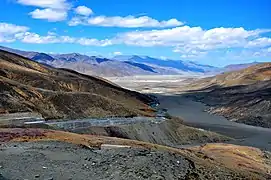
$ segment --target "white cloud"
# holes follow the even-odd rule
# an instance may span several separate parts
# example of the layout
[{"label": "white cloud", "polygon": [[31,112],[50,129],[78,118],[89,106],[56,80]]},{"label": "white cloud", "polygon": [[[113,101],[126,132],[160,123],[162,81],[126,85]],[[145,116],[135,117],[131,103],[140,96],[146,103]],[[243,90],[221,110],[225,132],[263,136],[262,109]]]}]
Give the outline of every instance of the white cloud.
[{"label": "white cloud", "polygon": [[113,52],[114,55],[122,55],[122,52],[116,51],[118,52]]},{"label": "white cloud", "polygon": [[14,36],[14,34],[19,33],[25,32],[30,29],[29,28],[25,26],[20,26],[12,24],[6,23],[0,23],[0,42],[4,42],[7,43],[12,42],[16,40]]},{"label": "white cloud", "polygon": [[42,44],[63,43],[67,43],[78,44],[86,46],[105,46],[112,45],[112,41],[108,39],[100,40],[93,38],[85,38],[87,37],[78,38],[67,36],[62,36],[57,34],[57,33],[49,31],[45,36],[32,32],[28,32],[29,28],[25,26],[20,26],[12,24],[6,23],[0,23],[0,42],[4,42],[7,43],[17,41],[15,40],[25,43],[38,44]]},{"label": "white cloud", "polygon": [[[63,43],[67,44],[67,43],[84,45],[85,46],[107,46],[112,45],[112,44],[111,40],[106,39],[104,40],[100,40],[93,38],[89,38],[81,37],[83,38],[78,38],[67,36],[60,36],[55,33],[48,32],[48,34],[44,36],[40,35],[36,33],[30,32],[18,32],[20,33],[15,33],[13,36],[13,41],[17,40],[23,42],[23,43],[38,44],[46,44]],[[9,42],[9,40],[7,39],[2,39],[1,34],[0,35],[0,42]]]},{"label": "white cloud", "polygon": [[6,23],[0,23],[0,34],[12,34],[20,32],[24,32],[28,30],[29,30],[29,28],[25,26],[20,26],[12,24]]},{"label": "white cloud", "polygon": [[215,48],[231,46],[231,47],[236,46],[240,46],[244,45],[247,41],[247,37],[257,37],[260,33],[268,31],[267,30],[263,31],[257,30],[252,31],[248,31],[242,28],[217,28],[208,30],[204,30],[200,27],[195,27],[183,26],[181,27],[177,27],[169,29],[158,30],[144,31],[135,31],[126,33],[119,35],[119,38],[123,40],[126,44],[144,46],[179,46],[183,47],[186,45],[192,46],[195,48],[206,50]]},{"label": "white cloud", "polygon": [[67,16],[67,12],[66,11],[50,9],[46,8],[48,9],[41,9],[43,10],[38,9],[34,10],[35,11],[28,13],[33,17],[31,18],[38,19],[45,19],[52,22],[60,21],[65,20]]},{"label": "white cloud", "polygon": [[61,21],[66,19],[67,17],[67,13],[71,6],[67,1],[68,0],[17,0],[17,2],[23,5],[38,7],[43,8],[45,9],[37,9],[29,13],[34,19],[43,19],[47,20],[51,22]]},{"label": "white cloud", "polygon": [[83,21],[87,20],[85,19],[87,18],[77,17],[73,17],[68,23],[69,26],[76,26],[83,23]]},{"label": "white cloud", "polygon": [[176,19],[173,19],[161,21],[159,21],[150,17],[146,16],[137,17],[131,16],[122,17],[120,16],[114,16],[110,17],[104,16],[94,16],[96,17],[86,18],[74,17],[69,23],[69,25],[73,26],[81,24],[82,25],[102,26],[105,27],[124,27],[128,28],[149,27],[173,27],[182,25],[184,24]]},{"label": "white cloud", "polygon": [[92,38],[79,38],[76,43],[86,46],[108,46],[113,44],[111,40],[107,39],[103,40],[99,40]]},{"label": "white cloud", "polygon": [[27,43],[38,44],[42,44],[55,43],[59,42],[58,38],[56,38],[56,36],[49,35],[45,36],[40,36],[39,34],[28,32],[24,32],[26,33],[21,33],[15,34],[16,39],[20,40],[22,42]]},{"label": "white cloud", "polygon": [[23,5],[34,6],[43,8],[60,9],[68,9],[70,8],[70,4],[66,1],[68,0],[17,0],[17,2]]},{"label": "white cloud", "polygon": [[92,13],[93,15],[93,11],[89,8],[85,6],[77,6],[79,7],[75,8],[75,12],[80,15],[87,16],[91,15]]},{"label": "white cloud", "polygon": [[[230,59],[237,59],[240,57],[246,58],[255,57],[266,57],[271,55],[271,38],[263,36],[265,32],[271,32],[271,30],[246,30],[243,28],[217,28],[205,30],[200,27],[188,27],[190,26],[177,27],[169,29],[142,31],[133,31],[119,34],[112,38],[97,39],[94,37],[74,37],[58,35],[57,33],[50,31],[45,35],[41,35],[33,32],[30,32],[28,27],[5,23],[0,23],[0,42],[7,42],[20,41],[24,43],[40,44],[61,43],[79,44],[85,46],[107,46],[121,44],[134,46],[149,47],[159,46],[172,48],[172,52],[179,53],[181,58],[190,59],[213,58],[222,59],[222,55]],[[115,55],[120,55],[122,52],[114,52]]]},{"label": "white cloud", "polygon": [[260,38],[247,42],[249,43],[245,46],[249,48],[262,47],[271,46],[271,38],[263,37],[261,38]]},{"label": "white cloud", "polygon": [[67,43],[78,44],[86,46],[107,46],[112,44],[112,42],[111,41],[107,39],[103,40],[99,40],[94,38],[78,38],[67,36],[60,36],[55,34],[53,35],[47,34],[46,36],[42,36],[38,34],[29,32],[25,32],[23,33],[19,33],[15,35],[15,37],[16,39],[21,41],[21,42],[33,44],[46,44],[63,43]]},{"label": "white cloud", "polygon": [[268,59],[268,61],[271,55],[271,51],[268,51],[269,48],[265,48],[257,49],[259,48],[253,49],[249,48],[251,49],[243,49],[239,51],[231,51],[224,55],[226,56],[221,56],[220,59],[229,60],[237,60],[254,61],[256,59],[261,59],[261,60],[269,58]]},{"label": "white cloud", "polygon": [[270,32],[271,30],[246,30],[243,28],[223,28],[223,27],[205,30],[200,27],[195,27],[183,26],[169,29],[158,30],[142,31],[134,31],[120,34],[115,38],[115,42],[120,44],[123,43],[127,45],[140,46],[146,47],[161,46],[166,46],[173,47],[173,52],[180,53],[183,57],[187,57],[192,58],[205,56],[208,52],[221,49],[236,48],[258,47],[262,47],[270,45],[270,38],[260,37],[261,33]]}]

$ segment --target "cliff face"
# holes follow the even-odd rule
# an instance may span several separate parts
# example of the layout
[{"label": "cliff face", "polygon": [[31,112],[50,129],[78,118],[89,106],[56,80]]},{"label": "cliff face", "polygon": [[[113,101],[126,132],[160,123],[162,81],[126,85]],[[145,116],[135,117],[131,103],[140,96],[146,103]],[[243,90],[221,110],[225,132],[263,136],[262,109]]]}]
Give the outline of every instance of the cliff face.
[{"label": "cliff face", "polygon": [[1,96],[0,113],[25,112],[38,112],[45,118],[49,119],[60,118],[72,118],[95,117],[118,116],[123,116],[152,115],[152,111],[148,105],[153,100],[148,96],[135,92],[124,89],[110,82],[97,77],[84,75],[71,70],[59,69],[54,68],[35,62],[23,57],[10,53],[4,51],[0,51],[0,67],[1,65],[0,76]]}]

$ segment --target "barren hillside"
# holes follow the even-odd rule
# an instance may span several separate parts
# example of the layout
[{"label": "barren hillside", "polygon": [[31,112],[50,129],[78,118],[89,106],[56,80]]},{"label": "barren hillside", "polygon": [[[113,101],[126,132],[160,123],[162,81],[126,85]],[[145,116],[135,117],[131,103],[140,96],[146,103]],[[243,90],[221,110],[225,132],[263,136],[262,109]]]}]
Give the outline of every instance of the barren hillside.
[{"label": "barren hillside", "polygon": [[84,75],[70,70],[58,69],[43,65],[18,55],[10,53],[4,51],[0,51],[0,64],[1,68],[0,72],[1,100],[0,109],[1,113],[24,112],[38,112],[42,114],[44,118],[50,119],[59,118],[78,118],[89,117],[122,116],[151,115],[152,110],[147,105],[153,101],[150,97],[142,94],[124,89],[100,78]]},{"label": "barren hillside", "polygon": [[252,66],[243,70],[226,73],[222,74],[212,77],[203,79],[195,82],[185,87],[190,90],[188,95],[211,106],[210,111],[211,113],[215,113],[223,115],[230,120],[252,125],[266,127],[271,127],[271,63],[265,63]]}]

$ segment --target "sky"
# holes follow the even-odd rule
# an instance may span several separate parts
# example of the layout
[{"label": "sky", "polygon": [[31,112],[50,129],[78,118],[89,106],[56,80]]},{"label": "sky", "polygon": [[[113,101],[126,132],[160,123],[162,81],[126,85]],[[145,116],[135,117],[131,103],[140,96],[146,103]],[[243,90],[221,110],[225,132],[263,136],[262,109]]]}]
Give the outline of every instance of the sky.
[{"label": "sky", "polygon": [[90,55],[100,55],[106,57],[112,57],[116,55],[143,55],[165,59],[196,61],[203,64],[218,66],[240,63],[247,63],[256,61],[271,62],[271,0],[265,0],[142,0],[0,0],[0,45],[23,50],[51,53],[69,53],[73,52]]}]

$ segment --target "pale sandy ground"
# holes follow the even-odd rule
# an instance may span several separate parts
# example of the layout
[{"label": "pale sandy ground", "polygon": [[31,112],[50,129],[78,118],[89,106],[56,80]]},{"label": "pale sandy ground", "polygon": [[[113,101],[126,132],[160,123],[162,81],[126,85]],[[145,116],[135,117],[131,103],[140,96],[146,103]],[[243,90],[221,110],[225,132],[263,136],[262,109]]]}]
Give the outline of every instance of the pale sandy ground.
[{"label": "pale sandy ground", "polygon": [[131,90],[135,90],[139,92],[146,93],[168,93],[170,94],[176,91],[176,89],[193,81],[202,77],[204,76],[194,75],[147,75],[143,76],[136,76],[116,77],[107,77],[105,78],[123,87]]},{"label": "pale sandy ground", "polygon": [[201,78],[198,76],[139,76],[135,77],[109,78],[114,82],[119,85],[127,88],[145,93],[151,93],[157,96],[160,102],[160,107],[167,109],[169,114],[179,117],[183,119],[185,123],[191,126],[208,130],[222,134],[237,139],[230,143],[236,144],[256,147],[262,149],[271,151],[271,129],[252,126],[247,125],[229,121],[223,117],[211,114],[205,111],[208,107],[201,103],[193,101],[193,100],[183,96],[178,90],[183,86],[186,85],[196,79]]}]

